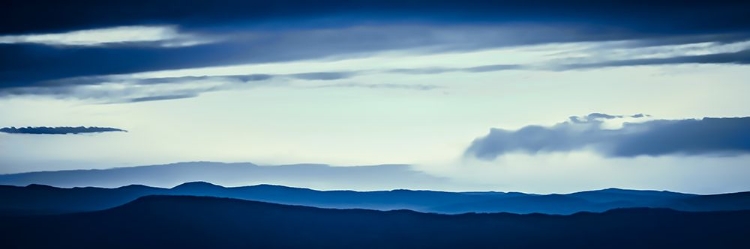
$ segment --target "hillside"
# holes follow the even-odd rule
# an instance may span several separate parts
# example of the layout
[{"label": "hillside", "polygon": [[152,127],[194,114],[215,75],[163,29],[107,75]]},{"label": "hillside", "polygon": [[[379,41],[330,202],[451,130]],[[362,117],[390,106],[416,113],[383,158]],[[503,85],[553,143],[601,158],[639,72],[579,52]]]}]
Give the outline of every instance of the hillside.
[{"label": "hillside", "polygon": [[47,216],[7,217],[0,218],[0,231],[6,239],[0,240],[0,248],[291,248],[749,248],[750,244],[746,237],[750,231],[746,225],[750,220],[750,211],[730,212],[690,213],[659,209],[619,209],[599,214],[583,213],[567,216],[542,215],[490,214],[440,215],[403,211],[336,210],[207,197],[163,196],[147,196],[117,208],[96,212]]},{"label": "hillside", "polygon": [[116,207],[148,195],[176,195],[221,197],[324,208],[349,209],[353,208],[377,210],[407,209],[416,211],[449,214],[455,214],[475,212],[480,213],[494,213],[503,212],[523,214],[532,213],[559,214],[571,214],[579,212],[603,212],[611,209],[644,207],[649,208],[667,208],[684,211],[717,211],[750,210],[750,192],[715,195],[695,195],[670,192],[610,189],[564,194],[541,195],[533,194],[493,192],[452,192],[401,190],[381,191],[326,191],[271,185],[262,185],[238,187],[225,187],[203,182],[190,182],[169,189],[137,185],[133,185],[110,189],[89,187],[81,188],[60,188],[42,185],[16,186],[0,186],[0,215],[49,214],[94,211]]}]

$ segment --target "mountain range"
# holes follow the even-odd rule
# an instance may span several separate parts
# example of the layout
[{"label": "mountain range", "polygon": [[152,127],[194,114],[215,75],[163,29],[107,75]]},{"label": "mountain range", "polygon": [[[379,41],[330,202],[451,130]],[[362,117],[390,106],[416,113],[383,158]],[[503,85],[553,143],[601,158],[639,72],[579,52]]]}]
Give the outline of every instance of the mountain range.
[{"label": "mountain range", "polygon": [[145,196],[115,208],[100,211],[55,215],[0,216],[0,248],[286,248],[576,248],[750,248],[747,225],[750,221],[750,211],[702,212],[682,212],[673,210],[644,208],[611,210],[601,213],[579,213],[567,216],[536,214],[472,214],[452,215],[430,214],[404,210],[384,211],[353,209],[343,210],[284,205],[224,198],[185,196]]},{"label": "mountain range", "polygon": [[[662,191],[617,189],[613,188],[562,194],[534,194],[515,192],[456,192],[398,189],[390,190],[321,190],[277,185],[287,183],[301,183],[329,188],[357,183],[372,189],[387,189],[395,182],[411,182],[413,187],[444,183],[445,179],[421,173],[405,165],[382,165],[358,167],[339,167],[311,164],[276,166],[261,166],[245,163],[230,164],[198,162],[97,170],[82,170],[26,173],[0,175],[0,248],[341,248],[744,248],[749,248],[747,224],[750,220],[750,192],[702,195]],[[237,186],[248,182],[257,182],[266,184]]]},{"label": "mountain range", "polygon": [[271,185],[261,185],[238,187],[224,187],[204,182],[190,182],[171,188],[159,188],[140,185],[132,185],[116,188],[77,187],[73,188],[61,188],[35,184],[26,186],[0,186],[0,211],[9,214],[55,214],[103,210],[120,206],[144,196],[159,195],[186,196],[204,196],[228,198],[324,208],[347,209],[395,210],[406,209],[421,212],[449,214],[472,213],[497,213],[501,212],[523,214],[535,213],[554,214],[571,214],[581,212],[600,212],[620,208],[666,208],[682,211],[717,211],[750,210],[750,192],[745,192],[714,195],[699,195],[660,191],[653,191],[610,189],[563,194],[538,195],[513,192],[452,192],[403,190],[377,191],[326,191]]},{"label": "mountain range", "polygon": [[70,170],[35,172],[0,175],[0,185],[8,185],[25,186],[31,184],[37,184],[61,187],[80,187],[87,186],[112,188],[135,184],[160,187],[171,187],[188,182],[202,181],[227,186],[242,186],[262,184],[268,184],[325,189],[348,189],[355,185],[360,190],[375,190],[399,188],[424,189],[445,185],[450,182],[445,179],[415,170],[409,165],[396,164],[359,166],[333,166],[322,164],[302,164],[263,166],[250,163],[188,162],[170,164],[83,170]]}]

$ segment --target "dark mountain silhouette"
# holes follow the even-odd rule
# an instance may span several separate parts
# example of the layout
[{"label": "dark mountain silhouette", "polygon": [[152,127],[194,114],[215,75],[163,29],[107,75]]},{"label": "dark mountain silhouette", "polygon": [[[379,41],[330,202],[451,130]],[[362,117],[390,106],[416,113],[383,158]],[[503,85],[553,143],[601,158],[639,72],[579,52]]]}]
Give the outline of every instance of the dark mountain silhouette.
[{"label": "dark mountain silhouette", "polygon": [[466,194],[451,192],[401,190],[360,192],[352,191],[319,191],[308,189],[269,185],[263,185],[227,188],[203,182],[192,182],[179,185],[171,189],[149,187],[134,185],[111,189],[87,187],[83,188],[61,188],[39,185],[30,185],[26,187],[8,186],[0,186],[0,210],[14,210],[14,214],[26,209],[31,214],[51,213],[59,213],[101,210],[121,205],[147,195],[182,195],[224,197],[287,204],[332,208],[357,208],[381,210],[408,209],[423,211],[427,211],[433,206],[489,199],[502,194],[498,193],[491,196]]},{"label": "dark mountain silhouette", "polygon": [[659,201],[665,197],[683,197],[688,196],[688,194],[665,191],[641,190],[630,190],[624,189],[611,188],[607,189],[590,191],[584,191],[570,194],[570,196],[582,198],[590,201],[599,202],[626,201],[646,201],[648,200]]},{"label": "dark mountain silhouette", "polygon": [[[522,194],[514,196],[503,196],[503,198],[494,198],[477,202],[472,202],[433,207],[430,211],[442,213],[490,212],[530,213],[534,212],[552,214],[570,214],[578,212],[601,212],[617,208],[647,207],[658,208],[670,208],[678,210],[691,211],[749,210],[750,210],[750,197],[736,195],[736,199],[726,198],[727,205],[717,205],[710,202],[699,201],[688,201],[700,195],[687,194],[665,191],[611,189],[578,192],[569,194],[534,195]],[[687,201],[687,203],[680,202]]]},{"label": "dark mountain silhouette", "polygon": [[702,211],[725,210],[746,210],[750,205],[750,192],[741,192],[737,193],[733,193],[713,195],[694,196],[693,198],[680,198],[673,200],[668,204],[664,205],[676,209],[688,211]]},{"label": "dark mountain silhouette", "polygon": [[362,189],[371,190],[400,188],[421,189],[444,185],[448,180],[414,170],[408,165],[382,165],[347,167],[339,167],[317,164],[303,164],[272,166],[261,166],[249,163],[187,162],[161,165],[129,167],[95,170],[74,170],[39,172],[0,175],[0,185],[8,185],[25,186],[31,184],[40,184],[61,187],[70,187],[89,186],[113,188],[134,184],[163,187],[171,187],[182,183],[199,181],[210,182],[226,186],[243,186],[259,184],[270,184],[290,186],[299,186],[328,189],[346,189],[352,186],[357,186]]},{"label": "dark mountain silhouette", "polygon": [[0,214],[55,214],[101,210],[116,207],[147,195],[176,195],[221,197],[324,208],[349,209],[353,208],[379,210],[407,209],[422,212],[453,214],[474,212],[483,213],[496,213],[503,212],[523,214],[532,213],[559,214],[571,214],[579,212],[601,212],[618,208],[646,207],[653,208],[667,208],[684,211],[717,211],[750,210],[750,192],[714,195],[696,195],[668,192],[610,189],[564,194],[541,195],[517,193],[489,192],[448,192],[403,190],[359,192],[355,191],[326,191],[270,185],[263,185],[239,187],[224,187],[204,182],[192,182],[179,185],[170,189],[133,185],[111,189],[89,187],[81,188],[60,188],[41,185],[30,185],[25,187],[11,186],[0,186]]},{"label": "dark mountain silhouette", "polygon": [[461,203],[434,207],[429,211],[440,213],[456,213],[475,212],[488,213],[499,212],[520,213],[518,214],[531,213],[562,214],[569,214],[586,211],[593,212],[601,212],[620,207],[618,202],[610,202],[603,204],[587,201],[589,200],[566,195],[552,194],[554,195],[530,195],[502,198],[494,198],[478,202]]},{"label": "dark mountain silhouette", "polygon": [[169,189],[163,189],[137,185],[133,185],[119,188],[111,189],[89,187],[65,189],[42,185],[33,184],[25,187],[7,186],[0,186],[0,212],[16,214],[47,214],[102,210],[122,205],[143,196],[159,194],[168,194]]},{"label": "dark mountain silhouette", "polygon": [[663,209],[620,209],[599,213],[580,213],[568,216],[549,215],[484,214],[440,215],[408,211],[336,210],[207,197],[171,196],[146,196],[122,206],[102,211],[60,215],[14,216],[0,217],[0,248],[271,248],[509,248],[750,248],[749,233],[750,211],[688,213]]}]

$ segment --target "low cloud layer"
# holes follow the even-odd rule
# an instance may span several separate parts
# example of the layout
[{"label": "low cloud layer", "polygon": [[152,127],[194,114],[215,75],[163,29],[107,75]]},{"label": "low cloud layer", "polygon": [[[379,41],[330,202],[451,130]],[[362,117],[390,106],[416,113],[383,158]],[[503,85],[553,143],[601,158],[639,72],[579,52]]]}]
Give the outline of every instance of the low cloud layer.
[{"label": "low cloud layer", "polygon": [[0,128],[0,132],[12,134],[24,134],[47,135],[56,135],[77,134],[92,133],[115,132],[128,132],[125,130],[116,128],[108,127],[88,127],[80,126],[78,127],[22,127],[18,128],[14,127],[6,127]]},{"label": "low cloud layer", "polygon": [[519,152],[532,154],[550,152],[569,152],[587,149],[591,149],[607,157],[627,157],[677,155],[729,155],[750,154],[750,117],[689,119],[679,120],[649,120],[641,122],[625,122],[617,129],[608,129],[605,124],[605,120],[617,119],[626,117],[638,119],[648,117],[641,114],[625,116],[595,113],[582,117],[572,117],[568,121],[549,127],[533,125],[527,126],[515,131],[493,128],[488,135],[475,139],[466,151],[464,155],[484,160],[493,160],[505,154]]}]

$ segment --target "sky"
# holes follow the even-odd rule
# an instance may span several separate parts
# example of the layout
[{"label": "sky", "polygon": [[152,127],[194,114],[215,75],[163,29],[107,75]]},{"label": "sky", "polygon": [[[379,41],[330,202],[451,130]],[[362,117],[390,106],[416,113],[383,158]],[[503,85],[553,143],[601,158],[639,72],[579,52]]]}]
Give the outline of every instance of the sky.
[{"label": "sky", "polygon": [[595,1],[511,0],[363,1],[254,1],[225,0],[205,1],[88,1],[10,0],[10,7],[0,9],[0,174],[78,169],[95,169],[192,161],[249,162],[265,165],[316,163],[344,166],[408,164],[420,172],[452,180],[450,184],[435,184],[434,190],[488,190],[551,193],[614,187],[704,193],[750,191],[750,70],[750,3],[739,1]]}]

